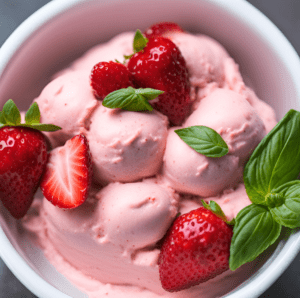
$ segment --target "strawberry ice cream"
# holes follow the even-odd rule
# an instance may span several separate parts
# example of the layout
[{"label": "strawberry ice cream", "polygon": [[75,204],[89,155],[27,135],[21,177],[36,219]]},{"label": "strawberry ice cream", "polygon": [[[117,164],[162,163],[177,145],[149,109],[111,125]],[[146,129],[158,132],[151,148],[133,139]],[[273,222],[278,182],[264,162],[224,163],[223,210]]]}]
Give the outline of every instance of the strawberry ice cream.
[{"label": "strawberry ice cream", "polygon": [[225,76],[225,62],[232,59],[227,52],[224,47],[210,37],[203,35],[194,35],[187,33],[170,33],[168,36],[180,49],[187,63],[187,66],[189,70],[191,85],[197,87],[205,87],[209,82],[214,82],[221,86],[224,84]]},{"label": "strawberry ice cream", "polygon": [[35,101],[38,103],[41,113],[41,121],[44,123],[55,123],[63,129],[56,132],[48,134],[51,142],[54,147],[64,144],[66,140],[82,132],[87,126],[87,121],[99,103],[94,97],[89,84],[89,78],[81,71],[67,72],[55,79],[46,86],[40,95]]},{"label": "strawberry ice cream", "polygon": [[159,170],[161,166],[166,142],[168,121],[165,116],[155,111],[148,113],[139,113],[127,111],[109,109],[100,105],[93,115],[90,120],[90,127],[87,133],[90,145],[91,153],[94,158],[94,174],[96,181],[105,184],[115,181],[124,182],[130,182],[155,175]]},{"label": "strawberry ice cream", "polygon": [[[183,214],[202,206],[201,199],[207,201],[214,200],[220,205],[229,220],[235,217],[239,211],[250,203],[243,184],[243,168],[254,149],[277,122],[272,108],[260,100],[250,88],[245,85],[237,65],[221,44],[209,37],[181,32],[167,35],[178,46],[186,62],[193,101],[190,112],[181,126],[172,127],[167,117],[158,111],[130,111],[106,108],[93,95],[89,82],[89,75],[92,68],[97,62],[117,59],[123,62],[123,55],[132,54],[133,32],[121,34],[105,44],[98,45],[76,61],[68,68],[58,73],[35,101],[39,104],[42,122],[52,122],[63,128],[49,137],[53,147],[60,146],[76,134],[82,134],[88,139],[93,165],[93,183],[89,197],[81,206],[75,209],[59,209],[45,199],[35,201],[33,209],[23,221],[24,227],[34,233],[49,260],[69,279],[91,297],[146,297],[150,298],[167,297],[211,298],[221,296],[230,291],[254,272],[256,268],[250,263],[234,272],[227,271],[203,284],[175,293],[166,292],[161,286],[158,269],[158,260],[161,240],[179,212]],[[196,125],[205,125],[217,131],[227,143],[229,150],[227,155],[217,158],[207,157],[190,148],[173,130]]]},{"label": "strawberry ice cream", "polygon": [[223,138],[229,147],[229,154],[220,158],[210,158],[203,155],[199,154],[186,144],[175,134],[174,129],[170,129],[164,158],[163,175],[169,182],[172,188],[180,192],[189,193],[205,197],[216,195],[226,188],[236,186],[238,182],[242,180],[243,168],[247,159],[266,133],[264,125],[253,108],[244,97],[237,93],[226,89],[215,89],[210,95],[202,99],[198,107],[187,119],[184,124],[184,127],[196,125],[204,125],[215,129]]}]

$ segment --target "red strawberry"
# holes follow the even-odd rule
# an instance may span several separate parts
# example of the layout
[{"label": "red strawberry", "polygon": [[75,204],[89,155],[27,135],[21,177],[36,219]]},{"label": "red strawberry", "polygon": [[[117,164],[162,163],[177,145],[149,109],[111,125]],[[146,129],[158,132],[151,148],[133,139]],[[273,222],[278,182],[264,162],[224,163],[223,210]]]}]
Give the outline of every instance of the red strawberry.
[{"label": "red strawberry", "polygon": [[93,68],[90,76],[91,84],[94,94],[98,99],[102,100],[110,93],[116,90],[129,87],[129,86],[133,87],[131,76],[130,72],[128,70],[123,64],[110,61],[111,62],[101,62],[95,65]]},{"label": "red strawberry", "polygon": [[77,135],[66,142],[64,146],[55,148],[50,154],[47,166],[41,182],[41,188],[44,195],[52,204],[62,208],[74,208],[80,206],[87,198],[91,181],[91,175],[92,171],[91,166],[91,158],[87,139],[81,135]]},{"label": "red strawberry", "polygon": [[150,38],[160,36],[168,35],[169,32],[184,32],[184,31],[178,24],[171,22],[163,22],[155,24],[154,24],[147,29],[145,30],[144,34],[146,38]]},{"label": "red strawberry", "polygon": [[185,61],[178,47],[169,39],[162,37],[158,37],[154,38],[151,38],[143,50],[136,53],[131,57],[128,63],[128,70],[132,73],[134,82],[138,87],[158,89],[159,90],[164,91],[164,93],[158,96],[155,103],[153,103],[153,107],[168,116],[171,123],[175,125],[180,125],[188,114],[190,107],[190,87],[188,73]]},{"label": "red strawberry", "polygon": [[183,290],[211,279],[225,271],[229,268],[229,252],[232,235],[232,230],[222,219],[203,207],[201,207],[186,214],[179,216],[174,222],[167,234],[163,242],[159,259],[159,271],[162,287],[166,290],[172,292]]},{"label": "red strawberry", "polygon": [[39,185],[40,179],[47,162],[47,147],[46,140],[43,134],[37,130],[31,128],[18,126],[12,127],[5,126],[0,129],[0,198],[4,206],[6,207],[13,217],[20,218],[24,216],[28,210],[33,200],[34,195]]}]

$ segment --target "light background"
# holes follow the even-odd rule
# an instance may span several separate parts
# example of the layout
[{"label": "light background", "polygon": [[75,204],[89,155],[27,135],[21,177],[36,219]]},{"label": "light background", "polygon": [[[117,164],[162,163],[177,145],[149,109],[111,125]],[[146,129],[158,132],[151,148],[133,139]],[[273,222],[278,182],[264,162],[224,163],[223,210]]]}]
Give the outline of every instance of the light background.
[{"label": "light background", "polygon": [[[299,55],[300,53],[300,0],[249,0],[249,2],[263,12],[266,16],[270,18],[285,35],[295,48]],[[39,8],[50,1],[48,0],[0,0],[0,47],[18,25]],[[296,258],[281,277],[263,294],[259,298],[267,297],[274,298],[300,298],[300,253]],[[34,298],[36,297],[19,282],[5,265],[0,258],[0,298]]]}]

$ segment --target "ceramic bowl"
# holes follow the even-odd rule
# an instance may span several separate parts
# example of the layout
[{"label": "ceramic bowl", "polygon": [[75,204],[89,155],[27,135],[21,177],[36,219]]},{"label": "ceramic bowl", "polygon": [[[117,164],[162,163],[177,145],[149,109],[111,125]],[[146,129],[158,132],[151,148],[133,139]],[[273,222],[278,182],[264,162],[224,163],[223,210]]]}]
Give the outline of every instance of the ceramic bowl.
[{"label": "ceramic bowl", "polygon": [[[211,36],[223,44],[239,65],[244,78],[250,82],[259,97],[275,108],[279,119],[291,108],[300,110],[300,63],[297,54],[285,37],[264,15],[246,1],[240,0],[148,0],[53,0],[35,13],[19,26],[3,45],[0,51],[0,99],[1,105],[11,97],[21,110],[27,108],[34,97],[38,96],[53,74],[67,65],[95,44],[106,41],[118,33],[129,30],[144,29],[152,23],[167,20],[177,22],[188,31],[203,33]],[[22,231],[20,223],[12,218],[4,209],[0,207],[0,254],[7,265],[20,281],[37,296],[43,298],[86,297],[86,295],[70,283],[48,262],[40,249],[33,244]],[[223,295],[228,298],[257,297],[271,285],[288,266],[299,251],[300,243],[300,231],[289,233],[285,231],[277,245],[268,254],[267,259],[257,271],[232,291]]]}]

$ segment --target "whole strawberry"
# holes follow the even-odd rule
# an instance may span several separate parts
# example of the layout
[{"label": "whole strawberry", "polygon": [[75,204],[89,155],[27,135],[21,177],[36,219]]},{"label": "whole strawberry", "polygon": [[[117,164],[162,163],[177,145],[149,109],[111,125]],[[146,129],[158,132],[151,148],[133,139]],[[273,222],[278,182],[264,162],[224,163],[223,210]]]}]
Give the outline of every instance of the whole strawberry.
[{"label": "whole strawberry", "polygon": [[161,22],[151,25],[150,27],[145,30],[144,34],[146,38],[151,38],[159,36],[168,36],[168,33],[184,32],[184,31],[177,23],[171,22]]},{"label": "whole strawberry", "polygon": [[96,98],[102,100],[110,93],[114,91],[122,88],[126,88],[130,86],[133,87],[131,76],[130,72],[128,70],[123,64],[115,62],[109,61],[111,62],[100,62],[96,64],[93,68],[90,76],[90,80],[93,91]]},{"label": "whole strawberry", "polygon": [[186,214],[179,216],[168,231],[166,236],[163,242],[159,259],[159,271],[162,287],[167,291],[172,292],[179,291],[204,282],[220,274],[229,269],[229,252],[232,235],[232,230],[222,219],[203,207],[201,207]]},{"label": "whole strawberry", "polygon": [[133,76],[133,81],[136,86],[143,88],[151,88],[163,91],[165,92],[159,96],[152,105],[156,109],[167,116],[172,124],[176,125],[180,125],[189,113],[190,109],[190,88],[188,72],[185,61],[178,47],[170,40],[164,37],[157,37],[147,40],[146,46],[131,57],[128,62],[128,68]]},{"label": "whole strawberry", "polygon": [[43,173],[47,162],[47,144],[45,136],[38,130],[44,130],[51,131],[60,129],[53,125],[39,124],[39,110],[37,104],[33,104],[26,114],[26,124],[21,124],[20,112],[11,99],[4,106],[0,114],[0,199],[5,207],[10,212],[12,216],[18,219],[24,216],[29,209]]}]

